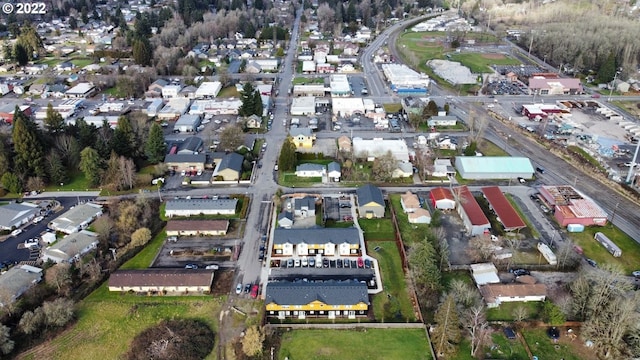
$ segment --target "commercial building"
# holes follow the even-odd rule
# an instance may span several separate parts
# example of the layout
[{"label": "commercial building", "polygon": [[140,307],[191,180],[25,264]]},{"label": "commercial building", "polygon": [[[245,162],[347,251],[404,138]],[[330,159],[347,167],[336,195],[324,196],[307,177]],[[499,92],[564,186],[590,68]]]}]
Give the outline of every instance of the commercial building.
[{"label": "commercial building", "polygon": [[385,77],[390,84],[392,90],[399,93],[405,92],[422,93],[427,93],[430,82],[430,79],[428,75],[416,72],[407,66],[402,64],[383,64],[381,68]]},{"label": "commercial building", "polygon": [[178,118],[182,115],[186,113],[192,100],[184,98],[171,98],[167,103],[157,114],[157,117],[162,120],[173,120]]},{"label": "commercial building", "polygon": [[344,117],[349,117],[355,115],[365,115],[365,106],[362,98],[332,98],[332,112],[335,116]]},{"label": "commercial building", "polygon": [[595,225],[602,226],[606,225],[608,214],[590,198],[587,197],[570,186],[542,186],[539,190],[540,195],[549,206],[553,208],[554,216],[560,225],[565,227],[571,224],[578,224],[586,226],[590,226]]},{"label": "commercial building", "polygon": [[12,202],[1,206],[0,207],[0,229],[7,230],[11,230],[19,227],[29,222],[40,212],[40,208],[37,205],[27,202],[18,203]]},{"label": "commercial building", "polygon": [[167,236],[222,236],[226,235],[229,227],[229,220],[169,220],[167,223],[166,230]]},{"label": "commercial building", "polygon": [[295,255],[300,256],[319,255],[332,256],[338,255],[343,256],[355,255],[360,253],[360,234],[358,229],[354,227],[346,228],[311,228],[287,229],[282,227],[274,229],[273,236],[273,250],[276,255],[291,256]]},{"label": "commercial building", "polygon": [[304,85],[294,85],[293,90],[293,97],[304,97],[308,96],[313,97],[324,97],[326,90],[325,86],[322,84],[308,84]]},{"label": "commercial building", "polygon": [[203,82],[198,88],[195,92],[195,98],[199,99],[203,99],[214,98],[218,95],[222,88],[222,84],[218,80],[213,82]]},{"label": "commercial building", "polygon": [[237,199],[174,199],[166,202],[165,212],[165,216],[169,218],[177,216],[187,217],[201,215],[235,215],[238,201]]},{"label": "commercial building", "polygon": [[348,79],[347,75],[341,74],[331,74],[330,77],[330,81],[331,97],[346,97],[352,95],[352,90],[350,85]]},{"label": "commercial building", "polygon": [[201,123],[201,119],[199,115],[184,114],[179,117],[174,126],[174,130],[178,130],[181,132],[195,132],[197,128]]},{"label": "commercial building", "polygon": [[470,191],[467,186],[462,186],[454,189],[453,191],[456,198],[458,213],[461,217],[468,233],[473,236],[481,235],[487,233],[491,228],[490,223],[480,206],[473,195]]},{"label": "commercial building", "polygon": [[208,115],[238,115],[238,111],[242,104],[241,100],[237,99],[225,99],[223,100],[195,100],[191,106],[189,110],[189,114]]},{"label": "commercial building", "polygon": [[499,157],[477,156],[457,156],[455,162],[455,166],[460,175],[464,179],[471,179],[475,180],[482,179],[514,179],[518,177],[529,179],[533,177],[534,169],[529,158],[523,157]]},{"label": "commercial building", "polygon": [[516,231],[526,227],[526,225],[523,220],[502,192],[498,186],[492,186],[488,187],[483,187],[481,190],[490,207],[495,213],[497,217],[497,220],[501,222],[506,232],[507,231]]},{"label": "commercial building", "polygon": [[555,75],[551,77],[543,75],[535,75],[529,79],[529,90],[530,94],[549,95],[568,95],[583,94],[583,88],[580,79],[576,78],[561,78],[557,77],[557,74],[552,74]]},{"label": "commercial building", "polygon": [[366,140],[359,137],[354,137],[352,141],[353,151],[356,157],[365,158],[369,161],[374,161],[376,157],[385,155],[390,151],[396,160],[400,162],[409,162],[410,158],[408,147],[404,139],[391,139],[375,138]]},{"label": "commercial building", "polygon": [[357,281],[296,282],[279,281],[267,283],[265,299],[266,315],[270,317],[276,317],[280,319],[292,318],[303,319],[310,317],[329,318],[327,319],[344,318],[353,319],[366,316],[370,304],[367,285]]},{"label": "commercial building", "polygon": [[315,101],[315,97],[311,96],[302,96],[298,97],[293,97],[290,112],[291,115],[312,115],[316,112],[315,108],[316,104]]},{"label": "commercial building", "polygon": [[87,228],[91,222],[92,222],[103,213],[101,206],[93,203],[87,203],[83,204],[77,205],[61,215],[49,223],[48,227],[53,230],[69,234],[75,233]]},{"label": "commercial building", "polygon": [[163,87],[161,91],[162,93],[162,97],[165,99],[173,99],[179,97],[180,92],[183,86],[175,84],[170,84],[172,85],[167,85]]},{"label": "commercial building", "polygon": [[52,245],[44,249],[42,255],[42,259],[44,262],[51,261],[57,263],[73,263],[81,259],[82,256],[95,249],[96,249],[99,242],[98,238],[98,234],[85,230],[84,230],[70,234],[59,240]]},{"label": "commercial building", "polygon": [[201,294],[210,292],[214,277],[214,271],[202,269],[141,269],[139,270],[118,270],[111,274],[109,280],[108,285],[109,291],[148,293],[161,293]]},{"label": "commercial building", "polygon": [[81,82],[76,85],[65,92],[65,96],[68,98],[87,98],[93,96],[96,92],[96,88],[92,83],[86,82]]}]

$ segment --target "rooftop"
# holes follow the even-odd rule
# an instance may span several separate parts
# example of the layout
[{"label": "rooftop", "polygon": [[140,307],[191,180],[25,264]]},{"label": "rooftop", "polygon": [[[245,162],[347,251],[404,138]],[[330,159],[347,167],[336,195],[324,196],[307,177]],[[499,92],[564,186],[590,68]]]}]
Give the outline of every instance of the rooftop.
[{"label": "rooftop", "polygon": [[482,210],[480,206],[473,195],[470,191],[467,186],[462,186],[453,190],[458,193],[458,201],[471,222],[472,225],[482,225],[489,224],[489,221]]},{"label": "rooftop", "polygon": [[216,231],[227,230],[229,226],[229,220],[169,220],[166,227],[166,231]]},{"label": "rooftop", "polygon": [[354,244],[360,244],[359,231],[356,227],[344,228],[321,228],[317,227],[315,228],[287,229],[277,228],[274,231],[274,244],[283,244],[288,243],[296,245],[304,243],[307,244],[324,244],[328,243],[339,244],[345,243]]},{"label": "rooftop", "polygon": [[210,199],[174,199],[166,202],[166,211],[187,210],[212,209],[215,210],[235,210],[237,205],[238,199],[216,199],[218,200]]},{"label": "rooftop", "polygon": [[347,281],[343,282],[333,281],[326,281],[321,283],[315,282],[271,282],[266,285],[266,293],[265,304],[292,305],[305,305],[317,301],[321,302],[328,305],[352,305],[360,303],[369,304],[369,298],[366,284],[355,281]]},{"label": "rooftop", "polygon": [[373,202],[382,206],[386,206],[384,200],[381,190],[377,187],[370,184],[367,184],[360,187],[356,190],[356,194],[358,199],[358,204],[361,206]]},{"label": "rooftop", "polygon": [[498,186],[492,186],[488,187],[483,187],[481,190],[492,208],[507,231],[515,230],[526,227],[526,225],[519,215],[508,200],[504,195]]},{"label": "rooftop", "polygon": [[143,269],[139,270],[118,270],[110,275],[108,286],[113,287],[153,286],[162,286],[166,287],[177,286],[200,286],[206,288],[210,287],[212,283],[214,274],[213,270],[197,269]]}]

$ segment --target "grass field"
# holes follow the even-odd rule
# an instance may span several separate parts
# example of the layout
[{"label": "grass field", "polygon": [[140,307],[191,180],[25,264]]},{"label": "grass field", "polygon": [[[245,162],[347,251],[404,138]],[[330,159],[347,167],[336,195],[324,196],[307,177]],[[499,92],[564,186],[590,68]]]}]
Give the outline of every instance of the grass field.
[{"label": "grass field", "polygon": [[51,184],[46,187],[46,191],[84,191],[88,189],[90,190],[94,188],[89,187],[89,183],[85,176],[80,170],[69,173],[68,175],[70,179],[62,185],[60,184]]},{"label": "grass field", "polygon": [[487,309],[487,320],[492,321],[514,321],[514,316],[513,314],[515,309],[521,306],[526,308],[528,316],[527,319],[537,319],[539,314],[542,309],[542,302],[506,302],[495,308]]},{"label": "grass field", "polygon": [[291,359],[320,360],[348,359],[353,360],[377,359],[394,360],[423,360],[432,359],[428,345],[425,331],[421,329],[366,329],[366,331],[344,330],[299,330],[283,333],[280,350],[277,359],[283,359],[287,357]]},{"label": "grass field", "polygon": [[75,58],[71,60],[71,63],[75,65],[76,67],[81,68],[82,68],[95,62],[91,59],[87,58]]},{"label": "grass field", "polygon": [[402,109],[402,105],[399,103],[386,103],[388,104],[383,104],[383,109],[384,107],[385,112],[390,113],[396,113]]},{"label": "grass field", "polygon": [[134,257],[125,263],[119,268],[123,269],[145,269],[151,266],[153,261],[160,250],[167,236],[165,231],[162,231],[157,235]]},{"label": "grass field", "polygon": [[[376,321],[382,321],[383,318],[385,322],[396,321],[416,321],[411,300],[407,292],[405,276],[402,270],[402,266],[400,254],[394,241],[367,241],[368,254],[377,259],[381,275],[384,292],[373,296],[372,301],[373,310]],[[385,317],[385,304],[390,302],[389,309]],[[379,246],[379,251],[373,250]],[[396,314],[401,316],[396,318]]]},{"label": "grass field", "polygon": [[483,139],[483,140],[479,142],[477,150],[483,154],[485,156],[510,156],[506,151],[495,144],[489,140]]},{"label": "grass field", "polygon": [[395,236],[395,232],[392,221],[391,219],[359,219],[358,222],[364,233],[365,240],[393,240]]},{"label": "grass field", "polygon": [[402,209],[400,201],[400,195],[389,195],[391,204],[394,208],[397,218],[399,230],[405,245],[410,245],[425,238],[425,234],[429,229],[429,225],[423,224],[412,224],[408,222],[408,217]]},{"label": "grass field", "polygon": [[312,84],[324,84],[324,77],[315,78],[297,77],[293,79],[293,85]]},{"label": "grass field", "polygon": [[538,357],[540,359],[553,359],[576,360],[581,360],[585,358],[574,354],[571,348],[567,345],[562,343],[554,344],[549,338],[546,333],[546,328],[539,328],[537,329],[523,330],[522,333],[533,355]]},{"label": "grass field", "polygon": [[239,95],[240,95],[235,86],[231,86],[221,89],[217,97],[225,98],[230,97],[239,97]]},{"label": "grass field", "polygon": [[[468,67],[472,73],[482,73],[493,72],[490,68],[491,65],[517,65],[521,63],[518,60],[507,56],[483,56],[483,54],[473,53],[455,53],[450,56],[451,60],[459,62]],[[494,55],[500,55],[499,53]]]},{"label": "grass field", "polygon": [[508,340],[502,332],[496,332],[491,335],[491,339],[493,347],[488,349],[488,353],[492,355],[489,357],[493,359],[518,360],[528,360],[528,355],[524,346],[518,339]]},{"label": "grass field", "polygon": [[[213,330],[217,333],[217,314],[220,309],[220,301],[207,296],[173,297],[143,297],[135,295],[122,295],[109,292],[105,283],[78,305],[77,323],[67,331],[49,342],[46,346],[28,354],[24,359],[39,359],[43,358],[52,359],[78,360],[89,359],[119,359],[126,352],[131,341],[139,332],[158,323],[161,319],[187,318],[199,319],[210,325]],[[215,359],[214,351],[206,359]]]},{"label": "grass field", "polygon": [[284,186],[308,186],[313,183],[321,183],[323,178],[319,177],[299,177],[294,174],[296,173],[282,173],[280,177],[279,183]]},{"label": "grass field", "polygon": [[[640,245],[627,235],[616,227],[609,225],[602,227],[587,227],[583,233],[569,233],[574,243],[582,248],[585,256],[593,259],[600,264],[605,263],[612,263],[619,264],[622,268],[626,275],[630,275],[632,271],[639,270],[638,260],[640,257]],[[604,247],[594,240],[594,236],[596,232],[602,232],[622,250],[622,256],[617,258],[612,256]]]}]

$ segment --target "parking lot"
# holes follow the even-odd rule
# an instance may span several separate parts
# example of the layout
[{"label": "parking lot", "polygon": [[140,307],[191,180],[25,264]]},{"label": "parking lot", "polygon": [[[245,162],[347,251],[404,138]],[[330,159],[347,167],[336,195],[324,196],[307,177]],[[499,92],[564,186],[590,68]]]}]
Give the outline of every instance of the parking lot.
[{"label": "parking lot", "polygon": [[348,197],[344,196],[339,198],[333,197],[325,197],[323,200],[324,208],[325,220],[331,219],[337,221],[352,221],[353,214],[352,211],[352,203]]},{"label": "parking lot", "polygon": [[175,241],[166,240],[152,266],[153,267],[167,267],[171,268],[180,267],[184,267],[189,264],[194,264],[202,268],[208,265],[217,265],[222,268],[234,267],[240,250],[238,239],[223,239],[216,237],[180,237]]}]

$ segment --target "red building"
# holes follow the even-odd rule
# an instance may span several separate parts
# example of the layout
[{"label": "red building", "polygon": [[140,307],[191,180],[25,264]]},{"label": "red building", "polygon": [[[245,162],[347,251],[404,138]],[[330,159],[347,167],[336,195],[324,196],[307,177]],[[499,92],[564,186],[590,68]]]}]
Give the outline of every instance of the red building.
[{"label": "red building", "polygon": [[448,188],[444,188],[440,187],[441,188],[435,188],[430,191],[429,197],[431,201],[433,208],[443,210],[449,210],[455,208],[455,199],[452,193]]},{"label": "red building", "polygon": [[603,227],[607,221],[608,214],[590,198],[587,198],[570,186],[542,186],[540,189],[540,195],[549,206],[554,209],[554,216],[562,227],[571,224],[580,224],[586,226],[598,225]]},{"label": "red building", "polygon": [[506,231],[515,231],[526,227],[526,225],[522,219],[502,192],[498,186],[483,187],[481,191],[491,207],[496,214],[498,219],[503,225]]},{"label": "red building", "polygon": [[[7,104],[0,106],[0,120],[1,120],[7,123],[12,124],[15,111],[15,104]],[[31,106],[27,105],[20,105],[19,108],[26,116],[30,117],[32,114]]]}]

